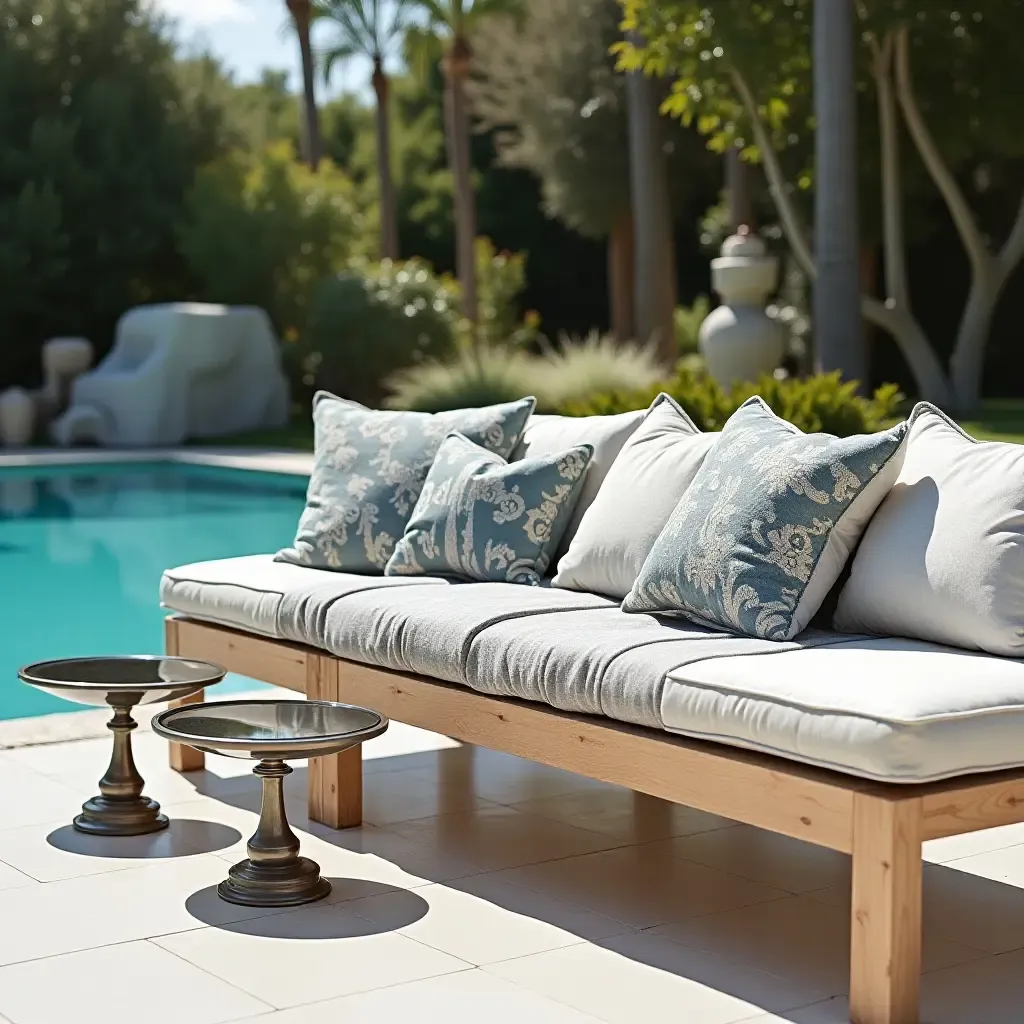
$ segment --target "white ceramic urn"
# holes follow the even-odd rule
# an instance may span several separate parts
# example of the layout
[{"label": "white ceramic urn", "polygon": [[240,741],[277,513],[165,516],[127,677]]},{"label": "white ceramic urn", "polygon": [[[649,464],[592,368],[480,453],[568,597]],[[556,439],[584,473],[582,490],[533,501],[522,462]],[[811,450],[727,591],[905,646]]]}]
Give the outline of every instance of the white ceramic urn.
[{"label": "white ceramic urn", "polygon": [[61,411],[66,405],[74,379],[89,370],[93,361],[93,346],[87,339],[74,337],[59,337],[51,339],[44,343],[42,351],[42,358],[44,377],[44,397],[55,413]]},{"label": "white ceramic urn", "polygon": [[722,245],[721,256],[711,261],[713,289],[721,296],[722,303],[707,316],[700,328],[699,343],[709,374],[725,389],[737,382],[752,381],[762,374],[774,372],[786,351],[781,327],[766,314],[764,309],[767,298],[775,290],[778,272],[777,258],[767,254],[764,242],[742,225],[736,234],[729,237]]},{"label": "white ceramic urn", "polygon": [[0,394],[0,443],[5,447],[22,447],[28,445],[32,440],[35,422],[35,403],[30,393],[19,387],[12,387]]}]

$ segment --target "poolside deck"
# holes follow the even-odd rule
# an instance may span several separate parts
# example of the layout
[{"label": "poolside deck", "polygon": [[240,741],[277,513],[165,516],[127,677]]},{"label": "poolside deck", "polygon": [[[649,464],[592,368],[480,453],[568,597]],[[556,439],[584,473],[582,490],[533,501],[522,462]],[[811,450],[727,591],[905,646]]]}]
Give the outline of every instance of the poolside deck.
[{"label": "poolside deck", "polygon": [[[140,728],[136,756],[150,791],[173,817],[172,829],[161,836],[112,841],[80,837],[67,824],[101,772],[109,749],[106,737],[0,750],[0,1024],[158,1024],[391,1022],[578,1024],[685,1021],[689,1024],[836,1024],[846,1021],[848,859],[837,854],[504,755],[454,744],[443,737],[397,725],[367,746],[365,826],[337,833],[306,820],[304,768],[288,779],[293,826],[336,887],[328,902],[292,911],[254,910],[221,903],[213,890],[255,826],[258,792],[247,762],[210,757],[209,770],[182,777],[167,769],[164,743]],[[1019,1024],[1024,1003],[1024,824],[926,844],[924,1021],[928,1024]]]}]

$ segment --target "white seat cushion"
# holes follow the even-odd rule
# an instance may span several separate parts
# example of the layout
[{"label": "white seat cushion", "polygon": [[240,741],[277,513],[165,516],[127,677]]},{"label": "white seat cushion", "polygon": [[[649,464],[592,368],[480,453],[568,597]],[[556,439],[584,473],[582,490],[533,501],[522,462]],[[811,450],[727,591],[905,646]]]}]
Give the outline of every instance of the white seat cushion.
[{"label": "white seat cushion", "polygon": [[277,563],[268,555],[193,564],[165,572],[161,589],[164,605],[189,616],[264,635],[306,643],[351,660],[467,685],[485,693],[515,697],[755,750],[872,779],[909,784],[1024,764],[1024,662],[912,640],[858,637],[809,629],[792,641],[780,642],[717,633],[691,623],[623,613],[609,598],[546,586],[532,587],[503,583],[462,583],[439,578],[359,576]]},{"label": "white seat cushion", "polygon": [[818,648],[702,661],[670,673],[660,705],[665,729],[687,735],[734,744],[865,777],[890,782],[925,782],[959,775],[1024,765],[1024,662],[968,652],[921,641],[865,637]]},{"label": "white seat cushion", "polygon": [[404,585],[443,585],[446,581],[436,578],[394,578],[331,572],[274,561],[274,555],[265,554],[194,563],[167,570],[163,574],[160,586],[160,600],[164,607],[200,619],[276,638],[284,638],[278,627],[279,612],[285,598],[291,608],[316,606],[331,598],[365,589],[387,588]]}]

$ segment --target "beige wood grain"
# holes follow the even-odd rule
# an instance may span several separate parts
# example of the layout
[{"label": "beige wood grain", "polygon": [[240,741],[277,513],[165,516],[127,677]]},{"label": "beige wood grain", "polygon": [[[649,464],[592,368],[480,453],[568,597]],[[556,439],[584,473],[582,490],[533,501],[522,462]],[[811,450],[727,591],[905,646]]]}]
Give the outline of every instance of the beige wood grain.
[{"label": "beige wood grain", "polygon": [[461,740],[526,758],[847,852],[852,848],[851,821],[852,793],[828,774],[773,760],[605,720],[567,714],[540,704],[494,698],[460,687],[339,660],[341,701],[366,705],[396,720]]},{"label": "beige wood grain", "polygon": [[[169,764],[172,769],[179,772],[201,771],[205,766],[205,756],[203,752],[187,745],[171,742],[169,746]],[[178,627],[181,620],[172,617],[165,619],[165,652],[170,655],[179,655]],[[204,699],[205,691],[201,690],[185,698],[170,702],[170,707],[174,708],[200,702]]]},{"label": "beige wood grain", "polygon": [[[355,827],[362,823],[362,746],[358,745],[338,754],[310,759],[308,771],[308,814],[311,819],[336,829]],[[340,701],[338,660],[330,657],[310,654],[307,658],[306,699]]]},{"label": "beige wood grain", "polygon": [[924,839],[935,839],[1024,821],[1024,776],[1019,772],[1004,772],[997,775],[993,782],[988,775],[970,779],[954,780],[926,788],[922,797],[924,822],[923,829]]},{"label": "beige wood grain", "polygon": [[182,618],[170,620],[177,623],[177,640],[180,652],[190,657],[208,660],[233,672],[258,680],[301,692],[306,691],[306,658],[316,654],[302,646]]},{"label": "beige wood grain", "polygon": [[922,806],[920,798],[892,800],[867,794],[854,796],[853,875],[851,917],[851,972],[850,1003],[852,1024],[917,1024],[921,965],[922,843]]}]

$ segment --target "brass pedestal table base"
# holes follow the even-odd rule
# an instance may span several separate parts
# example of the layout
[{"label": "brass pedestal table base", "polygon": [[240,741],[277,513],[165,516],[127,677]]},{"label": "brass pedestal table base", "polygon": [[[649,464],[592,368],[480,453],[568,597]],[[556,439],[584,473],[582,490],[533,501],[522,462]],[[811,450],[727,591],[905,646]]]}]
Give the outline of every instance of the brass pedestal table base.
[{"label": "brass pedestal table base", "polygon": [[299,855],[299,841],[288,824],[284,803],[283,780],[293,770],[279,758],[260,761],[252,771],[263,780],[261,817],[256,831],[247,844],[248,857],[231,867],[228,878],[218,885],[218,895],[227,902],[252,906],[287,906],[313,902],[326,896],[331,890],[331,884],[320,876],[318,863]]},{"label": "brass pedestal table base", "polygon": [[259,825],[247,845],[248,857],[230,868],[227,878],[218,885],[218,895],[226,901],[247,906],[276,907],[300,905],[324,898],[332,889],[314,861],[299,854],[300,845],[287,820],[282,780],[293,771],[284,761],[335,754],[383,733],[388,728],[387,718],[367,709],[331,702],[295,700],[269,701],[228,701],[210,704],[198,704],[163,712],[153,719],[153,730],[168,740],[193,746],[206,752],[259,760],[253,771],[262,781],[262,804]]},{"label": "brass pedestal table base", "polygon": [[93,835],[118,836],[132,836],[146,834],[164,829],[169,825],[169,819],[161,813],[158,802],[142,795],[144,782],[135,765],[131,745],[131,731],[138,727],[131,715],[131,708],[117,707],[107,727],[114,733],[113,750],[108,770],[99,781],[100,794],[91,798],[83,805],[82,812],[74,818],[73,825],[76,830]]},{"label": "brass pedestal table base", "polygon": [[134,706],[181,699],[220,681],[226,672],[218,666],[183,658],[156,656],[115,656],[59,660],[34,664],[19,670],[19,677],[30,685],[75,702],[114,709],[108,725],[113,734],[113,748],[109,766],[98,784],[100,793],[87,801],[72,823],[76,831],[99,836],[137,836],[159,831],[168,827],[169,822],[156,801],[142,795],[144,781],[134,763],[130,734],[138,726],[131,713]]}]

